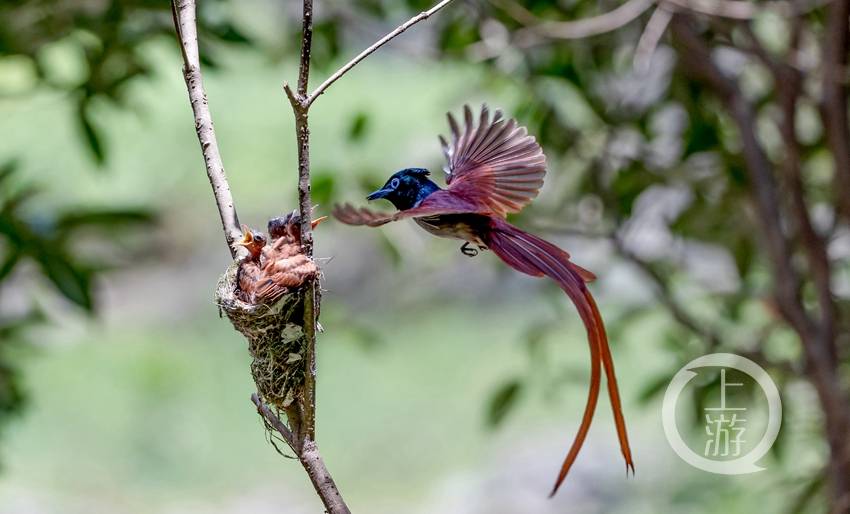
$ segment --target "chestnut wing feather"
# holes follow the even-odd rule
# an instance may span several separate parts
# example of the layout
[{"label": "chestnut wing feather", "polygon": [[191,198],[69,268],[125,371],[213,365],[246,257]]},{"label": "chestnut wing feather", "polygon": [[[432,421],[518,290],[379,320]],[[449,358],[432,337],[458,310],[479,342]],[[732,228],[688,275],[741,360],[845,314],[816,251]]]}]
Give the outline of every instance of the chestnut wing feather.
[{"label": "chestnut wing feather", "polygon": [[438,190],[430,195],[416,207],[394,213],[379,212],[363,207],[358,208],[348,203],[335,206],[332,214],[339,221],[349,225],[378,227],[390,222],[407,218],[476,212],[480,206],[449,190]]},{"label": "chestnut wing feather", "polygon": [[533,136],[529,135],[525,127],[519,126],[515,119],[504,119],[501,111],[496,110],[491,118],[488,107],[483,105],[477,124],[468,105],[464,109],[464,121],[462,129],[451,113],[447,114],[451,135],[451,142],[440,136],[444,154],[447,160],[446,172],[449,191],[475,205],[477,212],[501,215],[518,212],[536,197],[542,185],[546,170],[546,160],[541,148]]}]

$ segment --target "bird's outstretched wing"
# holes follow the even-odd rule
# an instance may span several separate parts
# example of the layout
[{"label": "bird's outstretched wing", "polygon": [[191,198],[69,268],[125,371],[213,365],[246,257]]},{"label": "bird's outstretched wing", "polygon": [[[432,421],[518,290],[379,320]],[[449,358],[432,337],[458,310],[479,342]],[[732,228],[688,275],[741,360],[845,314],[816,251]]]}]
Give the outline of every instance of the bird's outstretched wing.
[{"label": "bird's outstretched wing", "polygon": [[439,136],[447,162],[446,173],[449,186],[447,190],[476,205],[478,212],[504,216],[508,213],[518,212],[534,198],[542,186],[546,168],[546,160],[541,148],[534,138],[513,119],[504,119],[501,111],[496,110],[491,120],[489,108],[484,104],[476,125],[471,110],[467,104],[464,108],[464,125],[462,129],[451,113],[447,114],[451,132],[451,142]]},{"label": "bird's outstretched wing", "polygon": [[374,227],[381,226],[393,220],[395,214],[375,211],[364,207],[357,208],[349,203],[341,204],[335,205],[332,214],[334,218],[341,222],[349,225],[360,226],[364,225]]},{"label": "bird's outstretched wing", "polygon": [[378,227],[390,222],[406,218],[435,216],[440,215],[476,212],[477,205],[447,190],[440,190],[433,193],[420,203],[417,207],[393,213],[380,212],[363,207],[358,208],[348,203],[341,205],[336,205],[332,213],[337,220],[348,225],[366,225],[372,227]]}]

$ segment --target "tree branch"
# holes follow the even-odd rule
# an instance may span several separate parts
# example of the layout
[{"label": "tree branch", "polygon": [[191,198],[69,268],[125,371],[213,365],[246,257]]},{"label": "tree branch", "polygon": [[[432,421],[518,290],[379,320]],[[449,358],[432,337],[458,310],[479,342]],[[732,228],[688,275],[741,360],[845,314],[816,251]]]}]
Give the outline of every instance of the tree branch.
[{"label": "tree branch", "polygon": [[453,0],[442,0],[427,11],[422,12],[408,20],[364,50],[334,73],[313,91],[304,102],[304,107],[307,108],[314,102],[316,98],[325,92],[325,90],[361,61],[394,38],[404,32],[412,26],[428,18],[450,3]]},{"label": "tree branch", "polygon": [[649,263],[642,259],[626,248],[619,236],[615,232],[610,237],[618,253],[636,266],[651,280],[655,287],[656,297],[661,304],[665,307],[673,319],[677,323],[705,341],[708,349],[712,350],[721,347],[722,341],[718,331],[698,320],[676,300],[667,278]]},{"label": "tree branch", "polygon": [[[239,255],[233,244],[242,234],[219,151],[200,71],[200,60],[197,37],[196,8],[194,0],[172,0],[172,12],[184,63],[184,74],[195,119],[196,130],[231,256],[235,258]],[[287,413],[292,429],[288,428],[255,394],[252,399],[269,427],[277,431],[297,455],[328,512],[332,514],[350,514],[325,466],[314,441],[315,383],[315,335],[317,307],[316,283],[312,282],[306,290],[304,303],[304,329],[308,347],[306,358],[305,399],[297,402]],[[309,133],[307,129],[307,110],[301,99],[305,97],[308,83],[310,50],[312,27],[312,1],[304,0],[304,25],[297,95],[286,86],[287,94],[295,110],[299,153],[299,204],[301,216],[302,244],[307,255],[312,256],[312,249],[309,159]]]},{"label": "tree branch", "polygon": [[[597,16],[571,21],[544,21],[535,17],[537,21],[535,24],[528,24],[527,16],[524,21],[517,20],[528,26],[516,32],[516,37],[520,39],[529,32],[535,35],[559,39],[580,39],[611,32],[624,26],[636,19],[654,4],[656,0],[628,0],[627,2],[609,12]],[[500,5],[511,0],[499,0]],[[534,17],[530,12],[528,14]]]},{"label": "tree branch", "polygon": [[784,16],[805,11],[814,7],[821,1],[831,0],[813,0],[811,5],[802,8],[785,0],[774,0],[760,4],[753,2],[737,0],[629,0],[613,10],[596,16],[571,21],[547,21],[540,18],[520,4],[512,0],[489,0],[524,27],[515,32],[515,41],[520,42],[519,46],[529,46],[538,42],[539,37],[570,40],[581,39],[612,32],[632,22],[654,5],[657,6],[645,29],[642,39],[644,50],[638,59],[644,60],[648,49],[654,48],[670,21],[672,13],[679,9],[703,15],[740,20],[749,20],[766,10],[772,10]]},{"label": "tree branch", "polygon": [[[332,514],[345,514],[349,511],[323,462],[315,442],[316,374],[316,337],[320,304],[320,292],[317,279],[306,285],[303,302],[303,328],[306,341],[303,395],[286,411],[289,427],[283,424],[257,397],[253,398],[260,412],[269,422],[271,426],[281,434],[298,456],[328,512]],[[283,88],[294,114],[298,163],[298,180],[299,210],[301,225],[301,244],[305,255],[313,257],[313,241],[311,217],[313,207],[311,199],[309,110],[313,102],[332,84],[369,55],[414,24],[427,18],[453,0],[444,0],[430,9],[412,18],[379,40],[337,71],[316,89],[312,94],[308,94],[313,24],[313,0],[303,0],[302,35],[298,79],[295,91],[285,82]]]},{"label": "tree branch", "polygon": [[[322,459],[315,441],[316,337],[320,299],[317,279],[306,285],[303,301],[303,327],[306,343],[304,363],[305,367],[303,393],[286,411],[289,427],[255,394],[251,398],[268,429],[277,431],[298,457],[329,514],[351,514]],[[195,119],[196,129],[227,242],[233,258],[239,255],[234,244],[242,235],[233,200],[225,174],[202,81],[197,35],[195,0],[172,0],[172,12],[184,63],[184,74]],[[362,60],[411,26],[429,17],[453,0],[443,0],[430,9],[415,16],[379,40],[333,74],[309,96],[308,92],[313,24],[313,0],[303,0],[302,35],[299,70],[296,91],[284,82],[284,90],[293,110],[295,120],[298,157],[298,186],[302,252],[309,257],[313,257],[312,214],[310,183],[309,133],[308,116],[310,105],[332,84]]]},{"label": "tree branch", "polygon": [[811,322],[798,300],[801,283],[799,275],[791,262],[791,250],[782,226],[782,219],[779,208],[780,198],[772,167],[756,135],[756,119],[754,110],[733,81],[717,67],[709,50],[681,15],[676,15],[672,24],[674,33],[682,48],[682,54],[689,58],[679,60],[685,70],[708,86],[720,97],[738,128],[740,135],[743,156],[752,186],[753,200],[763,231],[768,255],[775,270],[775,276],[785,278],[776,284],[778,304],[798,332],[810,332]]},{"label": "tree branch", "polygon": [[[772,72],[781,113],[778,128],[783,141],[785,156],[780,167],[784,172],[785,183],[790,193],[790,212],[795,229],[808,262],[808,267],[817,295],[821,317],[816,324],[823,345],[827,347],[834,362],[837,358],[837,349],[835,345],[835,307],[831,287],[831,264],[827,255],[826,240],[815,229],[809,211],[802,175],[802,164],[801,149],[797,137],[796,117],[798,100],[803,91],[803,75],[798,69],[774,58],[764,49],[757,37],[748,25],[744,25],[744,33],[752,44],[754,53],[767,67]],[[788,57],[798,53],[803,19],[795,16],[792,26],[791,42],[788,52]]]},{"label": "tree branch", "polygon": [[847,193],[850,189],[850,129],[848,125],[847,87],[844,79],[848,60],[848,22],[850,16],[850,0],[833,0],[828,10],[827,27],[824,35],[822,64],[823,68],[822,99],[821,112],[828,145],[833,155],[835,191],[839,214],[850,220],[850,197]]},{"label": "tree branch", "polygon": [[638,42],[633,60],[633,67],[640,73],[645,73],[649,71],[651,61],[660,40],[667,28],[673,16],[673,9],[662,3],[653,12]]},{"label": "tree branch", "polygon": [[[758,5],[752,2],[735,0],[663,0],[666,2],[677,7],[698,13],[713,16],[734,19],[746,20],[754,18],[759,10],[765,8],[761,5]],[[765,3],[764,6],[770,6],[783,10],[787,3],[781,0]]]},{"label": "tree branch", "polygon": [[[309,257],[313,257],[312,212],[309,147],[310,146],[308,118],[309,107],[306,101],[309,78],[312,38],[312,25],[313,5],[312,0],[303,0],[302,35],[297,90],[293,91],[287,82],[282,85],[292,108],[295,120],[295,130],[298,159],[298,189],[302,252]],[[318,322],[318,311],[319,299],[317,278],[306,285],[303,302],[303,328],[306,341],[303,397],[297,400],[286,412],[293,434],[295,445],[293,449],[300,455],[307,446],[315,439],[316,371],[316,329]]]},{"label": "tree branch", "polygon": [[226,242],[233,259],[242,253],[232,244],[241,238],[242,234],[234,202],[226,176],[215,133],[201,74],[197,35],[195,0],[173,0],[171,5],[174,23],[178,38],[184,63],[183,72],[195,121],[195,128],[202,152],[208,177],[219,213]]},{"label": "tree branch", "polygon": [[336,485],[326,467],[317,446],[314,441],[308,440],[299,450],[295,450],[297,444],[296,437],[293,433],[269,407],[263,403],[256,393],[251,396],[252,401],[267,427],[276,430],[296,453],[298,458],[308,475],[318,495],[321,499],[329,514],[350,514],[350,511],[340,495]]}]

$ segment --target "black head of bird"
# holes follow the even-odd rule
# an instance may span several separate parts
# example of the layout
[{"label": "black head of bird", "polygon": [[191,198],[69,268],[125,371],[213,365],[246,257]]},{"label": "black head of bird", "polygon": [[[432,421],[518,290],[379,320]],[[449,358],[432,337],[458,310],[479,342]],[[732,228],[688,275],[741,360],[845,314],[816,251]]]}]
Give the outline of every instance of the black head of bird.
[{"label": "black head of bird", "polygon": [[441,189],[435,183],[428,179],[429,171],[423,168],[407,168],[397,172],[389,178],[382,188],[367,196],[367,200],[385,199],[390,201],[398,210],[407,210],[417,205],[435,191]]}]

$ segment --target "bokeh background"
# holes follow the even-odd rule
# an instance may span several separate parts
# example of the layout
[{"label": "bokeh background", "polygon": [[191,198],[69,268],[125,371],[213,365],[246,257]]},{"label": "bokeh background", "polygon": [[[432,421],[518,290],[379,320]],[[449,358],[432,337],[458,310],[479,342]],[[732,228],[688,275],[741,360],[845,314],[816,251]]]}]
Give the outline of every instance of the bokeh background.
[{"label": "bokeh background", "polygon": [[[828,348],[835,396],[846,399],[850,235],[842,155],[849,143],[834,126],[835,105],[846,107],[847,11],[832,12],[847,2],[720,2],[745,13],[701,10],[683,2],[628,2],[638,12],[604,34],[587,36],[574,26],[543,22],[594,17],[619,7],[608,1],[456,1],[358,66],[318,100],[311,112],[313,197],[324,215],[336,201],[358,202],[396,169],[422,165],[440,178],[441,156],[436,135],[447,131],[444,112],[486,102],[515,116],[540,138],[551,164],[540,198],[512,221],[557,243],[600,277],[592,286],[608,324],[637,468],[637,477],[626,479],[606,398],[602,398],[586,446],[557,498],[546,497],[583,409],[589,367],[584,330],[559,289],[509,270],[487,252],[468,260],[451,241],[433,239],[407,222],[370,231],[327,222],[316,231],[316,249],[325,276],[318,358],[318,439],[326,462],[353,512],[378,513],[653,513],[848,512],[846,464],[828,438],[830,427],[846,427],[846,404],[825,407],[807,347]],[[318,512],[321,506],[299,464],[275,453],[249,399],[253,391],[245,342],[216,311],[212,289],[229,261],[195,135],[168,6],[160,1],[4,1],[0,16],[0,513]],[[221,149],[241,220],[255,227],[297,205],[293,118],[280,84],[296,75],[300,3],[204,1],[199,14],[205,81]],[[784,428],[761,473],[736,477],[708,475],[678,460],[663,437],[660,400],[672,375],[688,360],[713,351],[730,351],[752,357],[769,371],[784,395]],[[419,1],[317,1],[313,84],[427,3]],[[793,277],[778,273],[757,201],[762,192],[772,197]],[[700,408],[717,400],[718,379],[710,371],[684,401],[694,441],[700,440]],[[790,282],[795,304],[817,324],[833,318],[829,339],[798,332],[777,297]],[[646,35],[664,9],[677,11],[653,44]],[[753,147],[775,188],[754,179]],[[734,398],[758,404],[758,390],[747,389]]]}]

